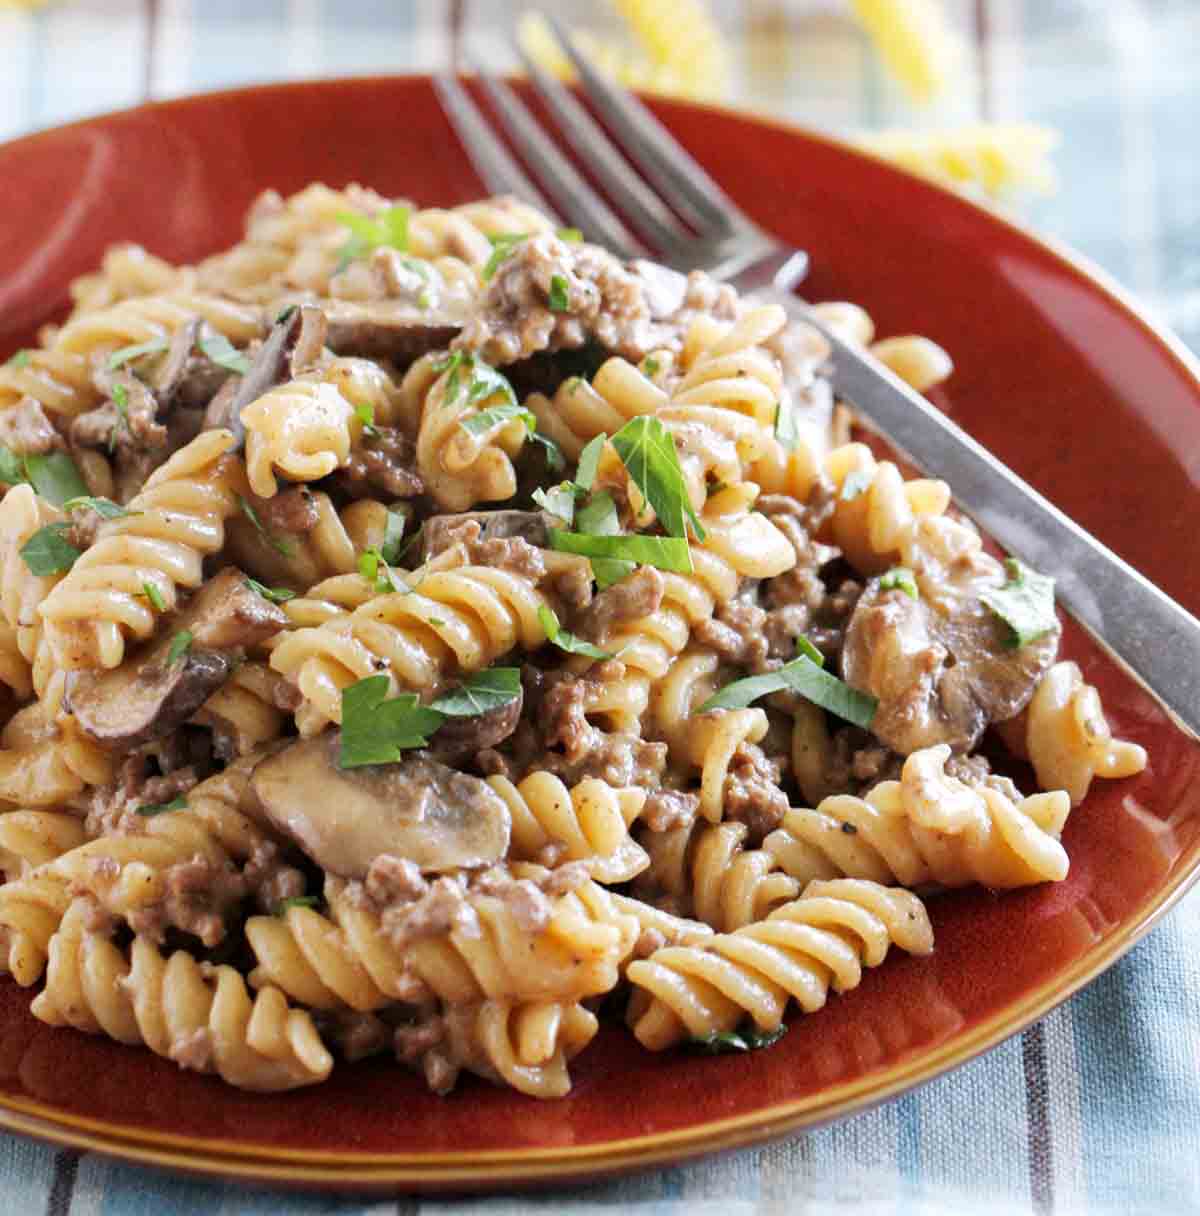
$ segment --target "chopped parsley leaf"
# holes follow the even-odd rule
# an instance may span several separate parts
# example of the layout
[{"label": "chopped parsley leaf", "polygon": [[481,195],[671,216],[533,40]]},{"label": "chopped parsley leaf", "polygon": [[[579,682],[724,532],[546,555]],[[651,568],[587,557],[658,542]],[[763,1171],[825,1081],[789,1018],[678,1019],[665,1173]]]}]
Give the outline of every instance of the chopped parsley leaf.
[{"label": "chopped parsley leaf", "polygon": [[915,600],[919,599],[919,589],[912,571],[905,567],[894,567],[880,577],[879,586],[881,590],[898,590]]},{"label": "chopped parsley leaf", "polygon": [[81,555],[81,550],[69,543],[65,535],[72,526],[65,522],[50,523],[35,532],[20,549],[20,554],[30,572],[38,577],[51,575],[69,570]]},{"label": "chopped parsley leaf", "polygon": [[297,551],[294,542],[282,540],[266,529],[252,504],[244,497],[239,494],[238,499],[241,511],[260,535],[266,544],[285,557],[294,557]]},{"label": "chopped parsley leaf", "polygon": [[88,488],[70,455],[64,451],[54,451],[44,454],[29,453],[23,460],[28,479],[41,497],[57,506],[62,506],[69,500],[87,495]]},{"label": "chopped parsley leaf", "polygon": [[533,234],[527,232],[513,233],[490,234],[488,238],[494,248],[482,271],[482,277],[485,281],[491,278],[504,260],[523,242]]},{"label": "chopped parsley leaf", "polygon": [[612,443],[634,482],[653,508],[659,521],[669,536],[685,538],[689,522],[698,540],[705,540],[706,533],[689,500],[673,438],[660,419],[648,414],[634,417],[612,436]]},{"label": "chopped parsley leaf", "polygon": [[136,813],[143,816],[149,817],[168,812],[187,809],[188,804],[184,795],[180,794],[169,802],[157,804],[144,804],[136,807]]},{"label": "chopped parsley leaf", "polygon": [[172,665],[180,659],[188,652],[193,640],[193,634],[188,630],[180,630],[173,637],[168,651],[167,660],[168,666]]},{"label": "chopped parsley leaf", "polygon": [[169,344],[167,339],[159,338],[136,344],[123,347],[115,351],[109,356],[108,363],[109,370],[116,370],[126,363],[148,354],[156,354],[167,350]]},{"label": "chopped parsley leaf", "polygon": [[277,603],[284,603],[296,597],[296,592],[286,588],[271,588],[248,576],[244,580],[246,586],[270,602]]},{"label": "chopped parsley leaf", "polygon": [[611,658],[611,654],[562,628],[555,613],[544,604],[539,604],[537,611],[539,621],[550,643],[567,653],[578,654],[601,660]]},{"label": "chopped parsley leaf", "polygon": [[982,591],[979,598],[1008,626],[1009,633],[1005,643],[1012,649],[1017,649],[1041,637],[1055,628],[1057,621],[1054,596],[1054,579],[1033,570],[1014,558],[1008,558],[1005,562],[1008,578],[1003,586]]},{"label": "chopped parsley leaf", "polygon": [[88,495],[80,495],[69,499],[62,503],[62,508],[69,512],[82,509],[89,509],[94,511],[104,519],[117,519],[139,514],[141,512],[133,512],[107,498]]},{"label": "chopped parsley leaf", "polygon": [[159,588],[151,582],[147,581],[143,581],[142,586],[142,594],[147,598],[154,609],[159,612],[165,612],[167,608],[166,602]]},{"label": "chopped parsley leaf", "polygon": [[805,652],[799,657],[772,672],[735,681],[727,685],[703,704],[699,713],[717,709],[744,708],[756,700],[773,692],[787,690],[798,694],[843,719],[865,729],[869,726],[878,704],[876,698],[851,687],[827,672]]},{"label": "chopped parsley leaf", "polygon": [[342,717],[339,764],[343,769],[399,761],[403,751],[426,746],[430,736],[445,719],[441,712],[420,704],[415,694],[404,693],[388,701],[389,679],[385,674],[364,678],[342,690],[341,699]]},{"label": "chopped parsley leaf", "polygon": [[494,667],[473,674],[457,688],[444,693],[433,701],[430,708],[448,717],[465,717],[478,716],[510,704],[521,695],[520,669],[516,667]]},{"label": "chopped parsley leaf", "polygon": [[569,310],[570,306],[568,281],[563,275],[556,274],[551,276],[548,298],[548,305],[551,311],[558,312],[565,312]]}]

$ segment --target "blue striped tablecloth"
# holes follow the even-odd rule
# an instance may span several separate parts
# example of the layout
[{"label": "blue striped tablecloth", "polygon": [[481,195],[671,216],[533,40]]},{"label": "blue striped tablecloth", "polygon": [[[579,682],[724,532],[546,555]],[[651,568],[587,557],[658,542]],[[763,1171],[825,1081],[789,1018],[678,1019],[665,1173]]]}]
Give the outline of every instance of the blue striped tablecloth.
[{"label": "blue striped tablecloth", "polygon": [[[1200,894],[1195,894],[1101,980],[1025,1034],[922,1090],[866,1115],[762,1149],[589,1188],[464,1201],[387,1200],[301,1196],[181,1179],[0,1135],[0,1212],[82,1216],[166,1216],[173,1213],[584,1212],[767,1214],[1121,1213],[1172,1214],[1200,1211]],[[1200,73],[1200,4],[1182,0],[947,0],[972,49],[976,68],[967,90],[947,104],[954,116],[1038,120],[1062,131],[1059,193],[1027,206],[1027,218],[1095,258],[1200,349]],[[141,100],[259,80],[428,68],[444,62],[448,47],[446,6],[438,0],[65,0],[31,15],[8,10],[0,0],[0,138]],[[834,2],[747,0],[741,5],[714,5],[737,38],[735,99],[833,130],[867,129],[912,118]],[[469,28],[486,56],[516,6],[480,1],[467,7]],[[599,6],[580,0],[557,7],[581,14]]]}]

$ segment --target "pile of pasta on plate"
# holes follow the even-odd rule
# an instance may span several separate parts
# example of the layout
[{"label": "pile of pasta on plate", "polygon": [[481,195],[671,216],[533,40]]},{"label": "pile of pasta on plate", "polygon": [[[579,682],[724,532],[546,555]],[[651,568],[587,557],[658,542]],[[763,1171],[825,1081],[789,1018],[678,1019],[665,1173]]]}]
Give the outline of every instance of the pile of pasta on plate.
[{"label": "pile of pasta on plate", "polygon": [[[621,1009],[644,1047],[738,1051],[765,1046],[896,948],[920,955],[934,948],[924,898],[967,883],[1002,889],[1063,879],[1069,864],[1059,833],[1092,782],[1143,768],[1143,750],[1112,737],[1095,691],[1063,660],[1050,579],[989,554],[940,481],[912,478],[849,437],[819,332],[708,277],[618,259],[511,198],[422,211],[363,189],[312,186],[287,200],[270,191],[253,204],[240,244],[189,267],[122,245],[73,287],[73,312],[0,367],[0,676],[6,691],[0,749],[0,960],[45,1023],[111,1036],[252,1091],[320,1083],[341,1058],[391,1055],[445,1093],[464,1069],[539,1098],[568,1092],[568,1063],[598,1033],[597,1009]],[[923,391],[949,373],[949,358],[930,341],[904,336],[873,344],[876,354]],[[865,345],[875,337],[863,310],[840,302],[819,307],[827,325]],[[978,750],[998,736],[1039,786],[1024,793]]]}]

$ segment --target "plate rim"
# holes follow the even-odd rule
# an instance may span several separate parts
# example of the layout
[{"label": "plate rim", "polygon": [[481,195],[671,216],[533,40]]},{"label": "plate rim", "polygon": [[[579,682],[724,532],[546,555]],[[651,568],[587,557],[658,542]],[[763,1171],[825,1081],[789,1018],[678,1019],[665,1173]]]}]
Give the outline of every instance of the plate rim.
[{"label": "plate rim", "polygon": [[[931,1081],[993,1049],[1067,1001],[1130,952],[1200,880],[1199,840],[1176,861],[1172,877],[1144,900],[1140,909],[1066,968],[948,1042],[858,1079],[739,1115],[663,1132],[601,1141],[589,1145],[438,1152],[355,1153],[241,1145],[237,1141],[165,1133],[72,1114],[37,1100],[0,1094],[0,1128],[64,1148],[95,1152],[124,1161],[212,1179],[249,1181],[294,1187],[376,1190],[410,1186],[426,1191],[484,1191],[503,1185],[588,1181],[768,1142],[868,1110]],[[1090,258],[984,200],[966,195],[851,142],[758,109],[653,96],[646,100],[670,109],[710,112],[815,142],[864,160],[987,218],[1041,249],[1075,277],[1110,300],[1178,366],[1200,402],[1200,360],[1171,329],[1147,313],[1128,289]],[[431,73],[366,74],[284,81],[196,92],[107,111],[0,142],[2,151],[127,115],[237,100],[239,96],[386,81],[421,81],[432,88]]]}]

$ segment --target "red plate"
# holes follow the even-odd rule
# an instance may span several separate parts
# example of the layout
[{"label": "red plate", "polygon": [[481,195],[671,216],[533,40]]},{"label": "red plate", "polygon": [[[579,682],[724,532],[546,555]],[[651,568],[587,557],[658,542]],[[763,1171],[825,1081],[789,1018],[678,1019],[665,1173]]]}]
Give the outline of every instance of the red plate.
[{"label": "red plate", "polygon": [[[573,1067],[577,1087],[567,1100],[546,1105],[471,1080],[447,1100],[434,1098],[397,1066],[376,1062],[342,1069],[322,1088],[269,1098],[240,1093],[129,1047],[39,1025],[27,1011],[29,994],[7,981],[0,989],[0,1125],[58,1141],[197,1172],[314,1185],[463,1189],[586,1177],[750,1143],[859,1110],[962,1063],[1028,1024],[1112,963],[1184,892],[1200,864],[1200,749],[1073,627],[1063,646],[1100,690],[1115,732],[1147,747],[1151,765],[1139,778],[1097,785],[1064,833],[1073,864],[1068,881],[1000,898],[970,890],[931,902],[938,947],[931,960],[892,958],[856,991],[803,1020],[772,1050],[731,1059],[646,1054],[614,1026]],[[1200,449],[1200,387],[1194,362],[1094,271],[968,202],[833,143],[794,129],[720,111],[664,102],[656,108],[755,220],[812,253],[809,296],[861,301],[885,333],[927,333],[952,352],[958,369],[939,399],[954,417],[1023,476],[1194,612],[1200,609],[1200,563],[1193,558],[1200,506],[1193,454]],[[108,243],[132,239],[173,260],[193,260],[237,239],[245,207],[265,186],[289,193],[316,179],[337,187],[353,180],[427,204],[453,204],[482,194],[424,78],[279,86],[207,96],[119,113],[0,147],[0,181],[6,183],[0,244],[0,353],[30,341],[34,327],[62,308],[69,279],[94,267]]]}]

